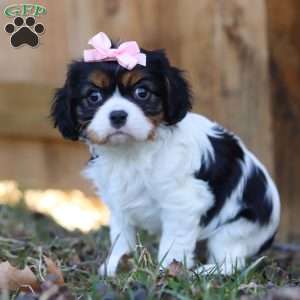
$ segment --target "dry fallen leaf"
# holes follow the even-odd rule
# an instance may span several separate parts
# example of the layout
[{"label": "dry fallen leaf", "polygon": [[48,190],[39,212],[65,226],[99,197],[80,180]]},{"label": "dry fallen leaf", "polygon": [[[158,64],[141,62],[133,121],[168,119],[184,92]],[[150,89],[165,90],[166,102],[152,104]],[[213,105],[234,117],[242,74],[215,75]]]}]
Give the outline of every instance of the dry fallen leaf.
[{"label": "dry fallen leaf", "polygon": [[182,263],[179,262],[175,260],[173,260],[173,262],[169,265],[167,269],[168,271],[168,275],[173,277],[177,277],[178,275],[182,274],[183,270],[183,266]]},{"label": "dry fallen leaf", "polygon": [[53,262],[53,260],[45,256],[44,257],[44,258],[47,268],[48,275],[53,275],[55,276],[55,280],[53,280],[53,284],[54,283],[58,285],[64,285],[64,280],[62,272],[58,266]]},{"label": "dry fallen leaf", "polygon": [[21,290],[25,291],[32,290],[36,291],[39,290],[39,285],[38,281],[36,277],[28,266],[27,266],[22,270],[18,269],[14,267],[8,262],[6,261],[7,262],[0,263],[0,289],[15,290],[21,289]]}]

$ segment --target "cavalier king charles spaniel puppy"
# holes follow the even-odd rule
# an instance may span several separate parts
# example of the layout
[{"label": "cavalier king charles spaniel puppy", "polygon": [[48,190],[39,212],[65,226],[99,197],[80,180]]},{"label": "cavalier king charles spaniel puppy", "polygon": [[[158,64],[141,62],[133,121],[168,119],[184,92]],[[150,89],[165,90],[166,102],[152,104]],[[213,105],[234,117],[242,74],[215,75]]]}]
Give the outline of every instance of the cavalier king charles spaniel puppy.
[{"label": "cavalier king charles spaniel puppy", "polygon": [[191,112],[191,95],[188,83],[180,70],[172,66],[163,50],[149,51],[139,48],[134,41],[138,52],[131,51],[128,44],[112,45],[106,35],[102,33],[89,42],[95,49],[86,51],[84,60],[74,62],[70,65],[64,86],[57,91],[53,103],[51,113],[54,123],[65,138],[84,141],[88,146],[92,156],[84,171],[84,176],[90,180],[96,188],[97,193],[110,209],[111,214],[110,227],[111,253],[99,270],[100,274],[115,275],[120,258],[136,248],[136,229],[141,228],[160,237],[158,261],[164,269],[174,260],[184,263],[188,269],[194,267],[194,258],[196,243],[201,240],[207,240],[208,254],[208,264],[202,267],[206,270],[216,265],[223,274],[230,274],[245,266],[246,259],[263,251],[272,243],[279,223],[280,205],[278,192],[267,170],[236,135],[203,116]]}]

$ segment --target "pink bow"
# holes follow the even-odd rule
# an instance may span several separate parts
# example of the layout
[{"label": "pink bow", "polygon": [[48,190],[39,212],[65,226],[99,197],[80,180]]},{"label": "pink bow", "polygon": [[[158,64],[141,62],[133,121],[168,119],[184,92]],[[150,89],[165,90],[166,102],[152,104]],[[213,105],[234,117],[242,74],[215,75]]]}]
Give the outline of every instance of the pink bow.
[{"label": "pink bow", "polygon": [[141,53],[138,44],[134,41],[130,41],[122,43],[119,47],[115,49],[111,48],[111,42],[106,33],[100,32],[89,40],[88,44],[94,47],[93,49],[84,50],[84,62],[107,61],[116,61],[123,67],[129,70],[133,69],[137,64],[144,66],[146,66],[146,55],[143,53]]}]

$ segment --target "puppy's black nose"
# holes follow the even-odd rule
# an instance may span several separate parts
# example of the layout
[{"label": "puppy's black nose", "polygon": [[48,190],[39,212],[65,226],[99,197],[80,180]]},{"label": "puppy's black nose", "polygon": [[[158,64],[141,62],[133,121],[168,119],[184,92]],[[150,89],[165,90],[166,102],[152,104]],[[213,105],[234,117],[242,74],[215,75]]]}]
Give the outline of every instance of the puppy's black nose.
[{"label": "puppy's black nose", "polygon": [[111,125],[115,128],[120,128],[125,124],[127,119],[128,113],[122,110],[115,110],[110,113],[110,119]]}]

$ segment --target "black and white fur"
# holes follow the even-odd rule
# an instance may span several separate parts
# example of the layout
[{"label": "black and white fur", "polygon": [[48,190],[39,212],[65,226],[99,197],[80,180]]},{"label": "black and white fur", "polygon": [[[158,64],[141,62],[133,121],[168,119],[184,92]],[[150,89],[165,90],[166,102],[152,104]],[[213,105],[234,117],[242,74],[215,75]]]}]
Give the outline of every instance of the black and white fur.
[{"label": "black and white fur", "polygon": [[[95,186],[99,195],[111,210],[110,237],[113,246],[111,255],[100,269],[102,275],[106,268],[108,275],[114,275],[121,257],[136,248],[136,229],[142,228],[160,236],[158,259],[164,268],[174,260],[185,262],[188,268],[194,267],[194,252],[197,241],[207,239],[209,253],[208,264],[218,264],[223,273],[228,274],[245,265],[245,259],[259,253],[270,244],[275,235],[279,223],[280,213],[280,205],[278,192],[267,170],[236,136],[219,125],[200,115],[189,112],[191,105],[188,85],[181,72],[170,65],[163,51],[143,51],[147,56],[147,67],[136,66],[132,72],[121,67],[115,62],[97,62],[93,63],[75,62],[70,66],[66,82],[63,88],[58,90],[52,108],[52,116],[55,124],[66,138],[86,141],[94,158],[87,165],[84,174]],[[92,73],[96,73],[99,78],[91,83]],[[111,116],[116,112],[117,118]],[[126,81],[126,76],[132,79]]]}]

